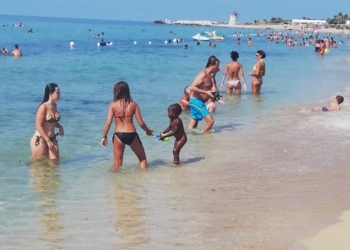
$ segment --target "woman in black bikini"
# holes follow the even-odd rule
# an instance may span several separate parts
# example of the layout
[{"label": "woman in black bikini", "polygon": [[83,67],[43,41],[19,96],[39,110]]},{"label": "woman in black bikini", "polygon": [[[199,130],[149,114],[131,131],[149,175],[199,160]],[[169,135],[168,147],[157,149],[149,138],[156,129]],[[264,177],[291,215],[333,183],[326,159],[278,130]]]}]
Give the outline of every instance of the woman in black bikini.
[{"label": "woman in black bikini", "polygon": [[154,130],[150,130],[144,122],[142,118],[138,104],[131,99],[129,87],[126,82],[121,81],[114,85],[114,101],[109,105],[108,114],[104,128],[101,143],[102,148],[107,146],[107,136],[114,117],[115,123],[115,132],[112,137],[114,157],[114,163],[111,169],[113,171],[117,170],[122,164],[125,145],[129,145],[138,158],[140,168],[147,168],[147,164],[146,155],[141,141],[136,131],[136,129],[133,123],[133,116],[135,115],[137,121],[140,127],[145,131],[147,135],[152,136]]},{"label": "woman in black bikini", "polygon": [[[37,159],[48,158],[51,160],[57,160],[59,157],[59,150],[56,138],[57,134],[58,135],[64,136],[64,130],[62,126],[58,123],[60,119],[60,115],[58,111],[56,102],[60,99],[60,90],[57,84],[53,83],[46,84],[43,100],[39,106],[37,110],[36,119],[36,130],[30,142],[32,157],[35,161]],[[55,128],[59,128],[59,133],[55,134]]]}]

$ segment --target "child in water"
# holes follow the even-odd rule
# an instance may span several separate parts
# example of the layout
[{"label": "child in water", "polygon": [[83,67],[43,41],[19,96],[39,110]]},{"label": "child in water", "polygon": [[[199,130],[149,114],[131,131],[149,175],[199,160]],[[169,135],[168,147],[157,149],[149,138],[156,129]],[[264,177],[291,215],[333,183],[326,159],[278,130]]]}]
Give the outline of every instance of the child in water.
[{"label": "child in water", "polygon": [[316,107],[310,110],[313,112],[320,111],[321,111],[325,112],[330,111],[340,110],[340,104],[344,101],[344,97],[339,95],[337,95],[332,101],[328,107],[324,106],[325,107]]},{"label": "child in water", "polygon": [[190,96],[191,90],[190,92],[189,86],[186,86],[184,89],[184,94],[181,99],[180,99],[178,103],[179,103],[179,104],[182,108],[182,110],[186,110],[189,109],[190,105],[189,104]]},{"label": "child in water", "polygon": [[174,147],[173,151],[174,159],[174,164],[179,165],[180,162],[179,157],[180,151],[187,141],[187,136],[185,132],[182,120],[179,117],[182,111],[182,107],[177,103],[173,104],[168,107],[168,116],[170,119],[170,123],[168,127],[160,134],[160,136],[159,140],[163,140],[168,137],[173,136],[175,137]]}]

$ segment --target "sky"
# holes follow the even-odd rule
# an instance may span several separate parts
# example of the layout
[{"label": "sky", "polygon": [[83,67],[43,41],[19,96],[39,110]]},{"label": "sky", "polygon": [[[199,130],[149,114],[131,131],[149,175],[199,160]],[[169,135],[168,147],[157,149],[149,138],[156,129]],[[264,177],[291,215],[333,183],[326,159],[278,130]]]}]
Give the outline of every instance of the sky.
[{"label": "sky", "polygon": [[243,0],[239,1],[233,0],[9,0],[0,0],[0,6],[6,6],[6,8],[0,8],[0,15],[36,16],[74,18],[118,20],[137,21],[150,21],[168,19],[171,21],[182,20],[204,20],[228,22],[230,14],[235,11],[238,12],[238,21],[241,22],[266,19],[269,20],[273,17],[285,19],[300,19],[303,17],[317,19],[322,19],[331,18],[339,12],[350,15],[350,7],[349,0],[294,0],[290,1],[286,0]]}]

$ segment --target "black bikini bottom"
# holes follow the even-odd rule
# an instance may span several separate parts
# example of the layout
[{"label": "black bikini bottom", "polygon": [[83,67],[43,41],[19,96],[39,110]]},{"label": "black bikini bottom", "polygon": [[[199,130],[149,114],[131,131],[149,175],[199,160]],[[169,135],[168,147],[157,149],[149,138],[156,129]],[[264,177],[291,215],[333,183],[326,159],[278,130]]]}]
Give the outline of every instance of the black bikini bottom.
[{"label": "black bikini bottom", "polygon": [[115,132],[113,136],[112,142],[114,143],[114,136],[117,136],[120,141],[124,144],[129,145],[134,141],[134,140],[136,136],[141,144],[141,141],[137,133],[138,132]]}]

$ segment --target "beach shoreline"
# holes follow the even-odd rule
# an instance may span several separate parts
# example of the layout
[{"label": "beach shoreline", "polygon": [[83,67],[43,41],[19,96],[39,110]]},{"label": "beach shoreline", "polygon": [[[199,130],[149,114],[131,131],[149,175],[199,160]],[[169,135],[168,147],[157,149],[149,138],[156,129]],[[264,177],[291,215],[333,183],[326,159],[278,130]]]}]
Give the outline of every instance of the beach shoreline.
[{"label": "beach shoreline", "polygon": [[[287,30],[291,31],[291,30],[295,31],[311,33],[315,31],[311,28],[305,28],[304,26],[286,25],[280,25],[266,24],[264,25],[237,25],[232,27],[232,28],[251,29],[257,29],[261,30],[272,29],[281,31],[283,30]],[[350,33],[350,30],[343,29],[325,28],[318,28],[317,31],[321,33],[330,33],[334,34],[343,33],[343,32],[347,34]]]},{"label": "beach shoreline", "polygon": [[[179,25],[188,26],[211,27],[231,28],[234,29],[251,29],[264,30],[268,29],[280,31],[288,30],[289,31],[297,31],[301,32],[310,33],[314,32],[314,28],[307,28],[304,26],[281,24],[239,24],[232,26],[225,24],[218,23],[207,21],[199,21],[195,23],[191,23],[191,21],[181,21],[183,22],[175,23],[164,23],[164,25],[176,26]],[[334,34],[343,33],[348,34],[350,33],[350,29],[345,29],[325,28],[317,28],[316,30],[321,33],[330,33]]]},{"label": "beach shoreline", "polygon": [[[14,36],[25,51],[24,57],[16,60],[9,56],[4,56],[2,103],[4,117],[2,138],[6,145],[2,148],[0,165],[2,194],[2,208],[5,215],[0,220],[0,244],[8,248],[21,249],[29,245],[36,249],[74,249],[81,248],[146,250],[150,249],[297,250],[321,250],[311,247],[323,237],[332,238],[332,231],[325,230],[328,236],[324,236],[323,230],[339,223],[339,216],[350,207],[349,188],[348,150],[350,143],[350,118],[347,57],[350,46],[340,46],[321,58],[311,46],[296,49],[264,39],[254,39],[252,47],[246,44],[246,37],[239,46],[233,39],[226,39],[214,46],[189,44],[189,49],[184,50],[181,43],[163,43],[175,34],[169,34],[169,26],[158,27],[132,23],[124,29],[106,29],[110,22],[64,23],[60,19],[54,22],[56,29],[44,18],[35,23],[30,19],[24,22],[33,24],[35,35],[12,28],[1,33],[10,45]],[[133,99],[139,104],[145,122],[157,133],[168,127],[167,106],[178,101],[183,94],[183,90],[204,67],[208,56],[215,54],[221,61],[221,66],[230,61],[230,51],[237,50],[247,73],[256,62],[255,53],[261,49],[265,50],[267,70],[261,95],[253,95],[250,91],[250,78],[246,78],[248,91],[239,96],[222,93],[225,107],[218,106],[214,115],[215,123],[211,134],[188,133],[188,141],[180,154],[181,166],[172,165],[174,138],[165,143],[148,136],[134,122],[146,151],[149,167],[146,171],[137,168],[138,159],[127,145],[121,169],[115,173],[108,172],[114,159],[110,131],[108,148],[102,148],[99,143],[108,105],[113,99],[112,85],[120,80],[129,82]],[[65,138],[58,138],[61,158],[58,166],[54,168],[42,162],[31,163],[28,142],[35,129],[35,112],[41,100],[46,81],[58,81],[63,96],[58,105],[66,133]],[[327,104],[337,93],[345,96],[341,111],[311,113],[310,108]],[[106,31],[106,38],[115,39],[114,46],[96,47],[96,39],[80,27],[94,27],[95,32]],[[170,27],[177,36],[189,37],[194,34],[214,27]],[[247,26],[235,29],[218,29],[216,33],[256,33],[270,26],[258,25],[253,32]],[[180,114],[186,128],[191,118],[188,111]],[[263,34],[274,32],[294,32],[290,30],[266,29]],[[69,48],[70,40],[75,41],[75,48]],[[21,133],[13,133],[15,127],[21,129]],[[13,115],[21,112],[21,120]],[[77,36],[78,26],[83,32]],[[41,47],[35,46],[44,40]],[[204,125],[201,120],[198,130]],[[216,80],[221,79],[221,71]]]}]

